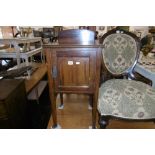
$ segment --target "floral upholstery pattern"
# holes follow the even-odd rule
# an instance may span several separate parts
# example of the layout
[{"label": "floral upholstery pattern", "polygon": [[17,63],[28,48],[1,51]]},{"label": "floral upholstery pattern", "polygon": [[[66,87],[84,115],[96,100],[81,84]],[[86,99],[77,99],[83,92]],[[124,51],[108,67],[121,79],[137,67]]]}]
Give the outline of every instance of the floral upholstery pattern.
[{"label": "floral upholstery pattern", "polygon": [[106,37],[103,42],[104,46],[104,48],[102,52],[103,54],[103,58],[105,65],[108,70],[109,71],[114,74],[121,74],[125,72],[127,70],[134,64],[136,56],[137,48],[136,41],[130,36],[126,34],[120,33],[114,33],[116,34],[112,34]]},{"label": "floral upholstery pattern", "polygon": [[150,86],[144,83],[137,81],[130,80],[124,79],[113,79],[107,81],[101,85],[99,92],[98,107],[98,111],[99,111],[101,115],[108,116],[113,116],[130,119],[153,119],[155,116],[155,89],[154,89]]}]

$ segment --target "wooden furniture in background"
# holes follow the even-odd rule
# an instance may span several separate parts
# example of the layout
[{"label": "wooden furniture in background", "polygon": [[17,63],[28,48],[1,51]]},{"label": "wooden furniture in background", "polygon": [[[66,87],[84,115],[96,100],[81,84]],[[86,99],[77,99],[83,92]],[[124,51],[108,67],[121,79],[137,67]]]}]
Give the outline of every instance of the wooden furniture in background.
[{"label": "wooden furniture in background", "polygon": [[6,79],[1,79],[0,82],[0,128],[12,128],[14,129],[23,128],[27,127],[25,126],[26,106],[26,94],[24,80]]},{"label": "wooden furniture in background", "polygon": [[42,63],[43,64],[39,63],[33,63],[32,65],[33,67],[37,67],[36,71],[30,76],[30,78],[25,80],[25,86],[27,95],[29,93],[30,93],[31,90],[38,85],[38,84],[41,80],[47,73],[47,68],[46,64]]},{"label": "wooden furniture in background", "polygon": [[101,60],[100,62],[101,55],[101,51],[102,45],[95,44],[94,39],[95,34],[93,31],[85,30],[66,30],[60,32],[58,40],[60,44],[48,45],[44,45],[44,50],[46,54],[48,71],[48,75],[50,92],[51,101],[52,105],[53,127],[57,127],[58,123],[57,122],[56,99],[57,94],[60,93],[86,94],[92,96],[93,103],[92,118],[92,127],[95,128],[96,124],[96,117],[97,107],[96,102],[98,94],[99,83],[100,73],[100,68]]},{"label": "wooden furniture in background", "polygon": [[28,79],[25,80],[25,84],[27,95],[28,104],[27,105],[28,113],[27,111],[28,128],[33,129],[43,129],[47,128],[47,125],[50,118],[51,112],[51,108],[49,96],[49,91],[47,77],[47,68],[46,64],[42,63],[33,63],[32,66],[37,68]]},{"label": "wooden furniture in background", "polygon": [[[30,104],[30,100],[32,101],[36,101],[36,103],[38,103],[36,108],[42,106],[39,104],[41,104],[45,107],[44,105],[47,105],[47,103],[44,103],[48,101],[48,95],[46,95],[46,98],[42,104],[42,98],[41,100],[43,94],[47,93],[48,88],[47,84],[48,84],[46,77],[47,73],[47,68],[46,64],[36,63],[31,63],[31,67],[36,68],[35,70],[30,77],[25,77],[25,80],[17,79],[1,79],[0,82],[0,128],[29,128],[32,117],[35,115],[39,115],[41,113],[37,112],[37,108],[35,111],[34,115],[32,114],[29,118],[31,110],[34,105]],[[30,119],[25,118],[25,116]]]},{"label": "wooden furniture in background", "polygon": [[[21,62],[21,59],[25,59],[23,60],[25,61],[27,66],[29,65],[29,58],[32,58],[32,56],[38,53],[41,53],[42,62],[44,58],[43,59],[42,46],[42,42],[41,37],[34,37],[32,38],[24,37],[22,38],[14,38],[4,39],[0,39],[0,43],[1,47],[3,45],[9,45],[10,48],[2,50],[0,50],[0,58],[13,58],[17,59],[17,64],[18,68],[22,66],[20,66]],[[36,48],[35,47],[35,43],[38,43],[39,41],[40,45],[40,46]],[[21,43],[23,47],[22,48],[20,47]],[[31,44],[33,44],[32,48],[31,50]]]}]

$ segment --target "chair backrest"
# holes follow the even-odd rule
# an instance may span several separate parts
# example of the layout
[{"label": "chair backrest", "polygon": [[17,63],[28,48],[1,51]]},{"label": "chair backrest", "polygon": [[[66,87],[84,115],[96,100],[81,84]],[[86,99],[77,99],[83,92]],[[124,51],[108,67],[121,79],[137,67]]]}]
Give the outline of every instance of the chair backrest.
[{"label": "chair backrest", "polygon": [[70,29],[68,30],[64,30],[59,32],[58,39],[59,44],[74,44],[78,45],[76,44],[83,45],[91,45],[92,43],[92,46],[95,42],[95,32],[90,30],[86,30],[82,29],[83,30],[77,29]]},{"label": "chair backrest", "polygon": [[130,32],[116,29],[114,29],[110,31],[103,36],[103,43],[104,47],[102,51],[103,58],[104,64],[106,68],[111,74],[116,75],[124,75],[129,73],[132,72],[133,69],[136,64],[139,55],[140,47],[140,42],[137,36],[134,34]]}]

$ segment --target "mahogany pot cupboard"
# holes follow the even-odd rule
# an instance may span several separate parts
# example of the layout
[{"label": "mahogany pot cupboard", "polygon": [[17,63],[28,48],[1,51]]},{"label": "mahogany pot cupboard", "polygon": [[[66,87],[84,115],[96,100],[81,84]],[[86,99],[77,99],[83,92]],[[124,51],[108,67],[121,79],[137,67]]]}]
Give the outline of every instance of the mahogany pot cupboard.
[{"label": "mahogany pot cupboard", "polygon": [[56,128],[58,125],[57,119],[56,100],[57,95],[61,93],[61,98],[63,93],[84,94],[91,96],[92,100],[92,128],[96,128],[96,121],[97,103],[98,91],[99,87],[101,62],[101,55],[102,45],[96,43],[94,37],[95,39],[95,32],[88,30],[66,30],[60,32],[58,40],[60,42],[57,44],[47,44],[43,45],[44,47],[44,52],[46,53],[46,57],[48,72],[49,86],[50,92],[50,96],[52,108],[53,128]]}]

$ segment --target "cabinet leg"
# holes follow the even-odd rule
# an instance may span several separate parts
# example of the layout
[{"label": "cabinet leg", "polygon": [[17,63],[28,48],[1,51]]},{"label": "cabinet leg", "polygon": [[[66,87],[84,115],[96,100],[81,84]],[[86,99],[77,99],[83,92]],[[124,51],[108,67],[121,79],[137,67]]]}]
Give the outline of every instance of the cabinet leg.
[{"label": "cabinet leg", "polygon": [[52,104],[51,102],[52,109],[52,113],[53,123],[53,127],[56,127],[57,125],[57,117],[56,104],[56,95],[52,94],[53,95],[52,98]]},{"label": "cabinet leg", "polygon": [[63,109],[64,108],[63,97],[63,93],[60,93],[60,102],[61,102],[58,108],[59,109]]},{"label": "cabinet leg", "polygon": [[92,100],[93,104],[92,109],[93,107],[92,112],[92,128],[95,129],[96,129],[96,118],[97,108],[97,104],[95,96],[96,95],[92,95]]},{"label": "cabinet leg", "polygon": [[92,110],[93,103],[93,99],[92,95],[89,95],[89,100],[88,109],[91,110]]}]

